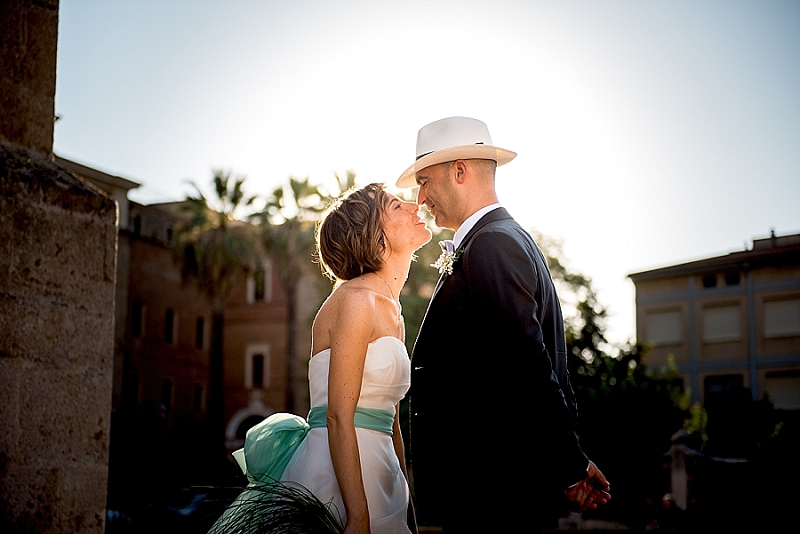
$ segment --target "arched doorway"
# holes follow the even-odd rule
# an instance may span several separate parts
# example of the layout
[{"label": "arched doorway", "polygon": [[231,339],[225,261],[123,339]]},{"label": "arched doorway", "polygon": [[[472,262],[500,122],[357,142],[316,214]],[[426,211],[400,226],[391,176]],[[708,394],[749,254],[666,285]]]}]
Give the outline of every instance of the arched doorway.
[{"label": "arched doorway", "polygon": [[[247,407],[240,410],[230,419],[226,427],[226,447],[229,453],[243,447],[246,433],[249,429],[274,413],[276,412],[258,400],[254,400]],[[229,455],[229,461],[235,461],[233,457]]]}]

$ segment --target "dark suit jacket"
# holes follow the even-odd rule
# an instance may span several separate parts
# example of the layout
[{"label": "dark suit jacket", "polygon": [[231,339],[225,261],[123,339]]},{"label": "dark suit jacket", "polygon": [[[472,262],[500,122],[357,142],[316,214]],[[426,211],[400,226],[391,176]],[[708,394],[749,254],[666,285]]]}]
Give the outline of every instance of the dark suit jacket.
[{"label": "dark suit jacket", "polygon": [[581,450],[575,431],[577,413],[572,389],[569,384],[561,307],[544,257],[530,235],[501,207],[485,215],[466,235],[460,247],[463,251],[451,275],[443,274],[433,294],[412,353],[409,432],[412,477],[418,516],[422,524],[456,525],[463,521],[474,530],[481,519],[476,514],[483,512],[519,528],[534,515],[543,516],[553,511],[549,503],[562,489],[586,477],[588,459]]}]

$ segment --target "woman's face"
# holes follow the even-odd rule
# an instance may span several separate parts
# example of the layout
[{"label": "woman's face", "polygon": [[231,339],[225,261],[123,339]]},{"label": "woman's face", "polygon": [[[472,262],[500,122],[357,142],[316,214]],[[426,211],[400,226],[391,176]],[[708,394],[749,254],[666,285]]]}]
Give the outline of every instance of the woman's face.
[{"label": "woman's face", "polygon": [[414,252],[425,244],[431,239],[432,233],[425,223],[419,216],[419,205],[414,202],[407,202],[400,199],[393,194],[387,193],[387,204],[382,218],[384,233],[388,242],[387,251],[407,251]]}]

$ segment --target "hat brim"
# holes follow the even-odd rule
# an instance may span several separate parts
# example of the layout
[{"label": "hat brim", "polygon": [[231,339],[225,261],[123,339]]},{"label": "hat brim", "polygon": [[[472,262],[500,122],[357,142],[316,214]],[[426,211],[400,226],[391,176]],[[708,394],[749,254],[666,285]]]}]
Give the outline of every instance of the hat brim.
[{"label": "hat brim", "polygon": [[400,188],[414,187],[416,183],[415,176],[417,172],[433,165],[461,159],[486,159],[496,161],[498,166],[506,164],[515,158],[517,153],[489,145],[472,144],[445,148],[435,151],[420,158],[404,171],[397,180],[396,186]]}]

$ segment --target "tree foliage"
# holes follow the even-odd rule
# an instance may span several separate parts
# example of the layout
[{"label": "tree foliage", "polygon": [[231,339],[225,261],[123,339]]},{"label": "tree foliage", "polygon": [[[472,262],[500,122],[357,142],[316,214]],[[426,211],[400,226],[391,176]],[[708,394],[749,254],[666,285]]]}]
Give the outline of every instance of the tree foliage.
[{"label": "tree foliage", "polygon": [[[729,526],[767,528],[771,524],[781,523],[781,514],[794,500],[786,491],[784,482],[796,478],[799,470],[794,459],[800,438],[800,417],[797,412],[776,411],[768,399],[753,401],[750,389],[740,388],[708,396],[704,406],[690,401],[691,390],[682,386],[674,360],[670,358],[664,370],[651,369],[646,365],[647,347],[631,342],[611,347],[604,336],[606,311],[598,301],[590,278],[569,268],[557,240],[534,234],[547,257],[550,268],[568,312],[565,318],[569,369],[578,404],[580,440],[584,450],[601,468],[612,483],[612,502],[595,513],[612,515],[630,524],[645,524],[653,515],[648,502],[660,502],[663,494],[671,489],[665,454],[669,450],[673,433],[684,428],[690,435],[690,444],[705,461],[702,468],[695,466],[692,499],[696,499],[689,512],[694,527],[702,531]],[[712,458],[746,458],[747,464],[727,464]],[[746,494],[736,491],[740,487],[749,488]]]},{"label": "tree foliage", "polygon": [[687,392],[683,391],[674,366],[663,373],[652,372],[645,366],[646,348],[631,342],[613,348],[605,337],[606,310],[599,302],[590,277],[573,270],[567,265],[559,242],[532,231],[533,235],[545,254],[565,310],[565,329],[570,377],[578,406],[578,426],[582,446],[612,483],[613,498],[609,510],[623,510],[627,512],[661,490],[661,458],[670,448],[672,435],[682,427],[689,414],[686,408]]},{"label": "tree foliage", "polygon": [[209,200],[195,182],[191,182],[196,191],[194,195],[187,195],[179,207],[183,216],[179,221],[176,234],[178,259],[184,280],[194,280],[199,290],[209,298],[216,311],[221,311],[227,298],[235,285],[239,283],[248,272],[256,268],[258,261],[258,245],[252,226],[236,218],[237,212],[252,205],[257,197],[245,195],[243,188],[245,177],[233,177],[230,172],[215,170],[211,180],[215,196]]}]

